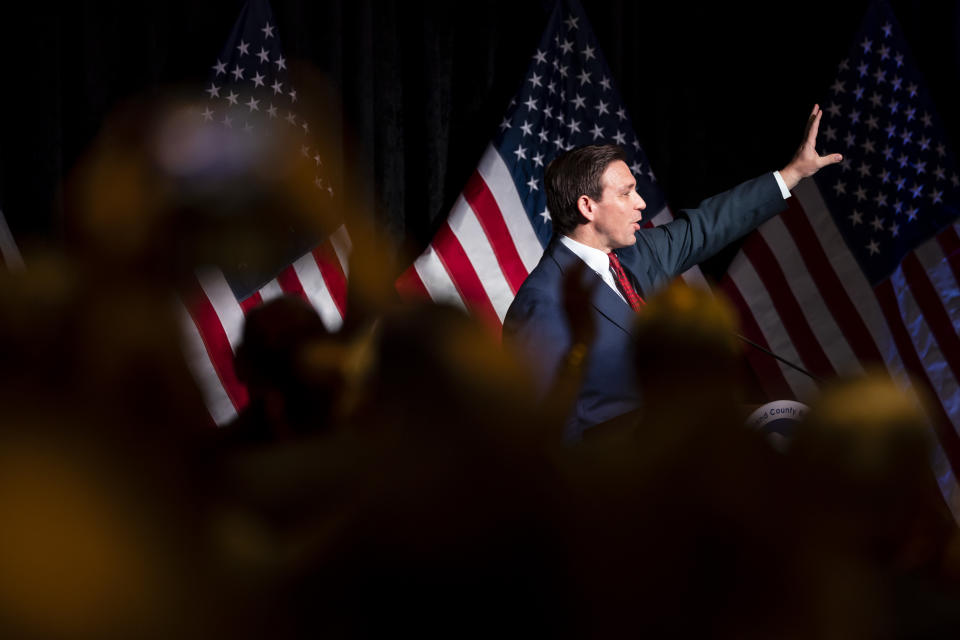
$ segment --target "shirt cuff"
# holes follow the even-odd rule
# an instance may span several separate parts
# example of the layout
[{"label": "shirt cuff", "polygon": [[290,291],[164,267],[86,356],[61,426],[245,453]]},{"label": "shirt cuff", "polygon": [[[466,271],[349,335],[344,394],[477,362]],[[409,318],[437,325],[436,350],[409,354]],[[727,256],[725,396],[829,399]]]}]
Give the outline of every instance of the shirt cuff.
[{"label": "shirt cuff", "polygon": [[780,189],[782,195],[785,200],[791,197],[791,194],[784,181],[779,171],[774,171],[773,174],[775,178]]}]

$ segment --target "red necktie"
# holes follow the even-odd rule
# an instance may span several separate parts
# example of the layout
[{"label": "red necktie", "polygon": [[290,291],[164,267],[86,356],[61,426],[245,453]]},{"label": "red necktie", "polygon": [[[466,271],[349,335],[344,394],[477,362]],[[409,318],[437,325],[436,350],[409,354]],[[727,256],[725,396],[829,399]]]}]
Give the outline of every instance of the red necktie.
[{"label": "red necktie", "polygon": [[618,284],[628,303],[634,311],[639,311],[645,304],[643,298],[639,295],[630,282],[617,256],[612,252],[609,253],[610,266],[616,278]]}]

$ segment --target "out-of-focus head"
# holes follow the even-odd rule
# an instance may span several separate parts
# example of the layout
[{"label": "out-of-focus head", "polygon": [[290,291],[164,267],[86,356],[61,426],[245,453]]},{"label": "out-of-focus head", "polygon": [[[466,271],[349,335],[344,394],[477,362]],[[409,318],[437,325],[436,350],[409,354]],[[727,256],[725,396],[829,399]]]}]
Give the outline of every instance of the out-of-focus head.
[{"label": "out-of-focus head", "polygon": [[943,471],[933,468],[931,424],[925,396],[914,389],[900,387],[883,370],[870,370],[861,376],[836,380],[826,386],[797,430],[791,449],[793,458],[806,468],[806,483],[813,489],[821,508],[836,515],[838,523],[853,534],[871,557],[887,566],[917,568],[939,562],[940,548],[956,531],[956,525],[940,493],[935,474]]},{"label": "out-of-focus head", "polygon": [[302,359],[305,350],[312,342],[324,340],[329,335],[316,310],[304,300],[291,296],[281,296],[251,310],[246,316],[243,334],[243,340],[236,353],[235,366],[238,378],[249,386],[257,388],[268,387],[287,388],[303,373]]},{"label": "out-of-focus head", "polygon": [[0,307],[0,339],[3,345],[3,357],[0,363],[0,395],[12,401],[29,393],[54,391],[64,394],[75,387],[76,352],[80,349],[74,336],[77,326],[78,310],[84,295],[79,267],[61,254],[37,253],[28,256],[30,269],[16,272],[0,269],[0,294],[5,302]]},{"label": "out-of-focus head", "polygon": [[493,333],[459,310],[441,305],[410,305],[384,317],[378,328],[367,397],[390,420],[415,430],[426,429],[427,433],[465,433],[478,430],[498,431],[529,418],[533,411],[531,381],[511,350],[503,348]]},{"label": "out-of-focus head", "polygon": [[[0,292],[5,302],[0,311],[0,338],[5,346],[0,371],[0,393],[6,406],[42,406],[51,403],[70,408],[71,415],[96,415],[99,428],[143,439],[147,434],[172,443],[174,434],[184,435],[206,424],[206,415],[200,395],[182,355],[178,319],[168,297],[148,285],[120,287],[108,276],[92,272],[89,264],[65,253],[37,251],[27,254],[30,267],[22,272],[0,274]],[[67,421],[64,430],[72,429]]]},{"label": "out-of-focus head", "polygon": [[348,349],[339,337],[329,334],[316,310],[306,300],[291,296],[281,296],[253,309],[247,314],[242,343],[236,352],[235,367],[238,378],[247,386],[254,418],[266,420],[261,426],[265,431],[247,435],[270,438],[324,431],[331,427],[340,409],[340,398],[343,388]]},{"label": "out-of-focus head", "polygon": [[635,361],[642,388],[655,387],[672,387],[680,380],[686,381],[681,385],[683,393],[690,390],[705,391],[716,385],[728,387],[740,353],[740,347],[735,334],[738,324],[736,315],[731,305],[722,297],[702,289],[690,287],[678,280],[648,299],[646,305],[637,316],[635,336]]},{"label": "out-of-focus head", "polygon": [[282,253],[289,250],[293,228],[302,237],[325,237],[340,224],[343,201],[334,206],[313,157],[330,157],[319,130],[308,140],[303,131],[253,111],[242,120],[223,116],[208,119],[210,104],[169,93],[130,100],[114,111],[70,175],[66,185],[66,227],[73,245],[83,250],[85,258],[132,271],[135,275],[152,274],[167,280],[179,272],[190,272],[198,264],[215,264],[227,271],[267,270],[282,260]]},{"label": "out-of-focus head", "polygon": [[884,371],[870,370],[862,376],[838,379],[825,387],[821,396],[813,403],[804,423],[798,428],[794,444],[796,451],[816,462],[865,485],[913,484],[917,476],[929,472],[931,433],[925,397],[912,388],[900,387]]}]

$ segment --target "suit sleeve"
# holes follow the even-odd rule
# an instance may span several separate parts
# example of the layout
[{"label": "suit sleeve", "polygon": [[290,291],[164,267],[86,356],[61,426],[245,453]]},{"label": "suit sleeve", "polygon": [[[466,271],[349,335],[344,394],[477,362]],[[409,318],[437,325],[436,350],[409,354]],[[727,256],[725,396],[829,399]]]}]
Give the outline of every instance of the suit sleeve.
[{"label": "suit sleeve", "polygon": [[553,382],[564,356],[571,348],[571,339],[570,330],[559,302],[555,297],[535,288],[524,292],[509,309],[503,325],[503,344],[516,352],[533,374],[539,396],[543,397]]},{"label": "suit sleeve", "polygon": [[772,172],[741,184],[729,190],[706,199],[697,208],[681,210],[673,221],[660,226],[638,232],[638,255],[643,252],[651,256],[669,279],[713,255],[727,245],[758,226],[774,215],[786,209],[786,204]]}]

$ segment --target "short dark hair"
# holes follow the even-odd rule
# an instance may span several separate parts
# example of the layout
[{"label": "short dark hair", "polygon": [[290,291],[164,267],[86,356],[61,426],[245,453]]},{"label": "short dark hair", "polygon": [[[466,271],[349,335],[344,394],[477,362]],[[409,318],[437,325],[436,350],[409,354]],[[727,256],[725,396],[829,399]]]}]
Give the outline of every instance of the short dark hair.
[{"label": "short dark hair", "polygon": [[621,147],[611,144],[581,146],[568,151],[555,158],[546,168],[544,181],[548,208],[553,224],[554,232],[563,235],[569,234],[576,226],[587,222],[578,209],[577,202],[581,195],[586,195],[595,200],[601,200],[603,191],[602,176],[609,165],[616,160],[626,161],[626,154]]}]

